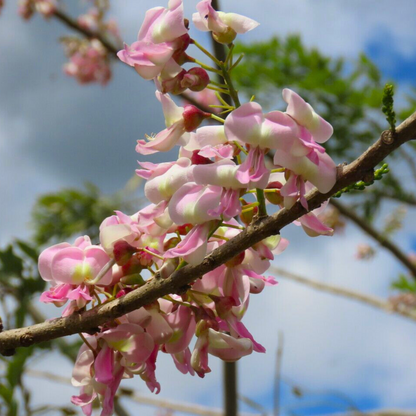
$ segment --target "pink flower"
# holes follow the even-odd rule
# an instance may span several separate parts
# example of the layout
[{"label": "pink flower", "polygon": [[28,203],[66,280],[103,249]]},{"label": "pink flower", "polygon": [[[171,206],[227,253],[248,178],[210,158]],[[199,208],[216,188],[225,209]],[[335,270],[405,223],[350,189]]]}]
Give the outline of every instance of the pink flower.
[{"label": "pink flower", "polygon": [[186,184],[193,181],[193,168],[189,159],[185,158],[181,158],[164,173],[149,180],[145,186],[145,194],[148,199],[155,204],[157,204],[161,202],[170,200],[173,195]]},{"label": "pink flower", "polygon": [[183,7],[182,0],[170,0],[168,4],[168,8],[158,7],[150,9],[146,12],[145,19],[140,29],[138,36],[138,41],[143,40],[148,42],[152,42],[156,44],[175,41],[175,40],[188,32],[184,24]]},{"label": "pink flower", "polygon": [[306,127],[312,135],[314,140],[319,143],[323,143],[329,139],[332,136],[333,130],[332,126],[315,112],[312,107],[301,98],[298,94],[287,88],[283,90],[283,97],[288,105],[286,112],[289,115],[300,125]]},{"label": "pink flower", "polygon": [[111,78],[111,71],[108,54],[106,50],[99,40],[93,39],[90,41],[81,42],[73,41],[66,42],[66,52],[69,58],[69,62],[64,65],[64,71],[68,76],[72,76],[81,84],[97,82],[105,86]]},{"label": "pink flower", "polygon": [[[58,244],[47,249],[42,252],[39,258],[39,272],[42,278],[47,281],[52,281],[56,284],[69,284],[73,285],[90,284],[111,259],[101,247],[91,244],[89,237],[85,236],[77,239],[73,245],[66,243]],[[112,281],[111,269],[100,279],[99,284],[105,285]]]},{"label": "pink flower", "polygon": [[203,0],[197,4],[198,13],[193,14],[193,23],[195,24],[196,28],[202,31],[212,31],[214,39],[218,42],[226,44],[232,43],[232,42],[238,34],[243,34],[257,27],[259,23],[247,17],[233,13],[216,12],[211,5],[211,0]]},{"label": "pink flower", "polygon": [[169,62],[176,61],[181,63],[182,55],[189,44],[189,38],[184,22],[182,0],[170,0],[167,9],[160,7],[154,8],[147,11],[144,21],[138,35],[138,41],[133,43],[131,46],[125,45],[125,49],[118,53],[119,59],[131,66],[144,78],[149,80],[159,76]]},{"label": "pink flower", "polygon": [[179,188],[173,195],[169,203],[169,214],[171,218],[177,225],[189,224],[202,224],[214,219],[220,219],[220,215],[215,211],[220,204],[223,188],[218,186],[206,185],[199,185],[193,182],[189,182]]},{"label": "pink flower", "polygon": [[168,95],[156,91],[156,96],[162,105],[164,115],[167,128],[154,137],[147,137],[149,141],[139,140],[136,149],[137,152],[144,155],[152,154],[161,151],[168,151],[173,148],[176,144],[185,145],[189,139],[188,133],[196,129],[205,118],[210,118],[210,113],[205,113],[193,106],[178,107]]},{"label": "pink flower", "polygon": [[264,115],[261,106],[254,102],[243,104],[243,105],[231,113],[227,118],[225,122],[225,132],[229,141],[235,141],[255,147],[260,147],[260,149],[285,149],[289,150],[299,135],[299,128],[295,121],[288,115],[278,111],[274,111]]},{"label": "pink flower", "polygon": [[196,265],[202,262],[207,253],[207,240],[211,224],[209,223],[204,223],[193,228],[177,246],[167,251],[164,255],[165,258],[172,258],[181,257],[188,263],[192,265]]}]

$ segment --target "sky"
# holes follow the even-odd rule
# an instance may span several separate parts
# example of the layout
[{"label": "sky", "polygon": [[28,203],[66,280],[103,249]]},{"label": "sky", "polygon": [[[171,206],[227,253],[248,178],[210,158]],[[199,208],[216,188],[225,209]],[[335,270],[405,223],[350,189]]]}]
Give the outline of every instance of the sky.
[{"label": "sky", "polygon": [[[155,97],[152,84],[143,80],[126,66],[115,62],[113,81],[107,86],[80,86],[61,72],[65,59],[57,38],[71,32],[53,20],[46,22],[38,16],[25,24],[17,16],[15,2],[8,0],[0,18],[0,194],[0,246],[16,237],[27,238],[30,234],[30,210],[37,196],[66,187],[80,187],[86,181],[95,183],[108,194],[122,187],[133,174],[139,157],[134,151],[136,140],[164,128],[162,112]],[[266,354],[254,354],[241,360],[238,367],[240,392],[270,409],[272,405],[273,373],[278,331],[284,333],[282,405],[286,413],[296,408],[296,414],[315,414],[302,406],[322,400],[343,404],[345,394],[362,409],[379,408],[416,408],[416,362],[415,357],[416,325],[405,320],[344,299],[317,292],[281,278],[278,285],[253,298],[245,322],[257,340],[267,348]],[[223,10],[248,15],[262,24],[244,37],[247,42],[299,32],[306,45],[315,47],[332,56],[344,56],[352,60],[362,51],[368,53],[380,67],[386,80],[393,79],[405,89],[415,85],[416,43],[416,3],[412,0],[347,0],[264,0],[252,1],[222,0]],[[390,283],[401,270],[388,253],[380,251],[371,262],[357,262],[355,258],[356,244],[369,241],[352,225],[343,234],[328,238],[311,239],[294,225],[283,232],[291,245],[275,262],[280,267],[310,277],[382,297],[388,297]],[[209,363],[213,371],[202,380],[179,374],[167,356],[158,363],[158,378],[162,385],[161,398],[191,402],[217,407],[221,406],[221,365],[215,358]],[[155,0],[113,0],[113,14],[119,23],[123,38],[128,43],[134,41],[146,9],[164,4]],[[76,390],[47,382],[40,387],[39,380],[32,379],[28,382],[36,390],[35,399],[40,403],[50,399],[63,404]],[[414,249],[416,225],[413,212],[408,213],[405,229],[397,235],[396,241],[404,250]],[[56,356],[32,364],[36,368],[59,368],[59,375],[70,377],[71,365]],[[305,395],[297,400],[289,393],[292,385],[300,386]],[[136,380],[125,384],[147,395],[144,384]],[[196,1],[185,0],[186,15],[194,13]],[[52,317],[57,311],[50,306],[41,309]],[[341,409],[336,407],[324,409],[320,406],[318,412],[334,412]],[[208,38],[202,33],[196,37],[208,46]],[[154,414],[154,410],[143,407],[142,414]],[[159,161],[176,157],[171,153],[161,157]]]}]

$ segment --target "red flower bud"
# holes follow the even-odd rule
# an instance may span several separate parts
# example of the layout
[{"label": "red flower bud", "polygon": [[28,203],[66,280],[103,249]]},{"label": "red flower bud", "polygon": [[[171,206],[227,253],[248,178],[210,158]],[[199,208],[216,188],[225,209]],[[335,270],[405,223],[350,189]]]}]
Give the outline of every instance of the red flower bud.
[{"label": "red flower bud", "polygon": [[203,111],[192,105],[185,105],[183,115],[185,131],[190,132],[194,131],[204,120],[211,117],[211,114]]}]

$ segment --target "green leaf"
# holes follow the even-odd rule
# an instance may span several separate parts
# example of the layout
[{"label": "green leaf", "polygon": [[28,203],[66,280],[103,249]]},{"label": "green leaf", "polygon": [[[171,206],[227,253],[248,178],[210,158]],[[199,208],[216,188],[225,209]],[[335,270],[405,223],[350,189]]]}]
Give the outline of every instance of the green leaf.
[{"label": "green leaf", "polygon": [[22,240],[16,240],[16,243],[18,246],[22,251],[24,253],[30,258],[36,262],[38,261],[39,253],[38,251],[26,242],[25,242]]},{"label": "green leaf", "polygon": [[18,384],[21,378],[24,368],[26,361],[32,354],[34,350],[34,346],[31,347],[18,349],[12,359],[9,363],[6,374],[6,378],[8,382],[10,387],[13,388]]},{"label": "green leaf", "polygon": [[12,245],[9,245],[4,251],[0,251],[0,255],[1,269],[2,272],[8,275],[19,276],[23,273],[23,259],[16,255],[14,252]]},{"label": "green leaf", "polygon": [[416,282],[412,280],[412,281],[408,279],[405,275],[401,274],[399,277],[399,279],[392,283],[392,287],[401,291],[404,292],[416,293]]}]

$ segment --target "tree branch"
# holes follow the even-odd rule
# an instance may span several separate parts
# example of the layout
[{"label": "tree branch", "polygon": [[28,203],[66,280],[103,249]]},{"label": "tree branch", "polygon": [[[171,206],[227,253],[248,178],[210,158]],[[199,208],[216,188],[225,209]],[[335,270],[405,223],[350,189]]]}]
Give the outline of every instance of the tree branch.
[{"label": "tree branch", "polygon": [[416,311],[409,308],[403,308],[397,309],[389,302],[379,298],[354,291],[316,280],[303,277],[280,268],[272,266],[270,269],[271,272],[282,277],[310,287],[314,289],[333,294],[333,295],[340,296],[357,301],[382,310],[385,312],[392,314],[397,314],[410,319],[416,322]]},{"label": "tree branch", "polygon": [[[75,31],[79,33],[89,39],[98,39],[107,50],[112,56],[114,58],[118,61],[117,53],[122,47],[113,45],[102,33],[98,32],[92,32],[80,26],[76,20],[69,16],[61,10],[56,10],[53,15],[56,19],[60,21]],[[206,112],[212,112],[211,108],[203,105],[189,95],[185,93],[181,93],[180,95],[182,99],[197,107]]]},{"label": "tree branch", "polygon": [[57,9],[53,15],[55,18],[74,30],[85,36],[86,38],[91,39],[98,39],[103,45],[106,49],[116,57],[118,52],[121,48],[113,45],[102,33],[98,32],[93,32],[87,29],[80,26],[77,21],[69,16],[61,10]]},{"label": "tree branch", "polygon": [[367,221],[357,215],[351,207],[347,207],[340,202],[334,199],[329,202],[333,206],[345,217],[349,219],[353,222],[359,227],[368,235],[377,241],[381,246],[385,248],[393,254],[399,262],[406,267],[416,280],[416,266],[401,249],[386,237],[379,232]]},{"label": "tree branch", "polygon": [[[143,306],[149,304],[166,295],[174,293],[181,293],[186,290],[192,282],[218,267],[255,244],[272,235],[279,234],[281,229],[308,212],[298,202],[290,209],[284,208],[272,215],[261,219],[251,224],[241,233],[213,251],[197,266],[188,265],[176,271],[169,278],[163,279],[157,274],[144,285],[121,298],[110,301],[85,312],[59,318],[43,323],[24,328],[9,330],[0,334],[0,353],[4,355],[12,354],[15,348],[22,346],[26,347],[33,344],[62,337],[76,333],[86,332],[93,333],[97,331],[99,326],[104,324]],[[353,162],[347,165],[339,166],[336,184],[329,193],[322,194],[315,188],[306,195],[310,211],[315,209],[332,195],[347,186],[360,180],[366,179],[373,174],[374,168],[396,149],[408,141],[416,138],[416,112],[398,127],[394,136],[389,131],[385,131],[377,141]]]}]

